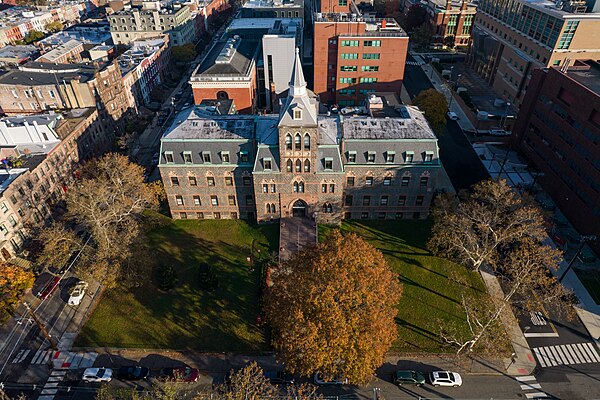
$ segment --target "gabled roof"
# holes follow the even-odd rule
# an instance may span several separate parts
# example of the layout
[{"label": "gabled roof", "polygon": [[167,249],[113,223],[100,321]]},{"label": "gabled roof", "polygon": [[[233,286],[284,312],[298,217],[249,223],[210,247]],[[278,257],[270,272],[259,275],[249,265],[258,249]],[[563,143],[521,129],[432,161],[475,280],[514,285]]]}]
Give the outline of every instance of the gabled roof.
[{"label": "gabled roof", "polygon": [[[296,49],[296,55],[291,78],[289,85],[288,96],[282,109],[280,115],[279,126],[317,126],[317,114],[318,102],[317,97],[306,89],[306,82],[303,73],[298,49]],[[294,111],[300,111],[300,118],[294,118]]]}]

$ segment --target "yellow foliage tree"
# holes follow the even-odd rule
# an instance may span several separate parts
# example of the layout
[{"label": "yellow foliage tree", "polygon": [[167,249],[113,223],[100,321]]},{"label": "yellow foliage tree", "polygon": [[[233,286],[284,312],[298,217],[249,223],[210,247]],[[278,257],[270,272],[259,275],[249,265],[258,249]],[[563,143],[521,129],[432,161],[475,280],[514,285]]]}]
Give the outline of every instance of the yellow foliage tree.
[{"label": "yellow foliage tree", "polygon": [[26,271],[20,267],[8,263],[4,261],[0,261],[0,321],[4,321],[11,316],[15,305],[23,295],[24,291],[32,287],[34,280],[34,274],[30,271]]}]

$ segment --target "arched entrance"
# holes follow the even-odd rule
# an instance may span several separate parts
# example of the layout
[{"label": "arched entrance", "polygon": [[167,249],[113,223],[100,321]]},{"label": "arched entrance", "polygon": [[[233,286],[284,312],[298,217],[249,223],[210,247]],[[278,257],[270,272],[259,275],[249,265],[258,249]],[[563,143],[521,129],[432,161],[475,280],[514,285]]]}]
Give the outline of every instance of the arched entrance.
[{"label": "arched entrance", "polygon": [[299,199],[294,202],[292,206],[292,213],[293,217],[298,217],[302,218],[306,216],[307,210],[307,205],[304,201]]}]

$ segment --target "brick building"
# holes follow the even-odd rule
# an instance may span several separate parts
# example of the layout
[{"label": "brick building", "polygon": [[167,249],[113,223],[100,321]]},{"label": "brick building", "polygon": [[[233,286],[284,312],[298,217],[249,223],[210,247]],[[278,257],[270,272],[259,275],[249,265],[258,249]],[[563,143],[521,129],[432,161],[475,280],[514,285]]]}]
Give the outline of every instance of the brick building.
[{"label": "brick building", "polygon": [[[543,175],[538,180],[546,192],[550,194],[563,213],[582,234],[594,234],[600,236],[600,63],[592,61],[577,61],[569,68],[547,68],[534,71],[529,87],[513,130],[514,139],[519,149]],[[596,250],[600,250],[600,241],[594,241]]]},{"label": "brick building", "polygon": [[433,34],[432,41],[435,46],[446,45],[448,40],[458,47],[464,47],[469,45],[473,22],[477,9],[477,3],[471,0],[428,0],[424,6],[429,16],[429,22],[432,28]]},{"label": "brick building", "polygon": [[353,1],[322,2],[321,9],[314,21],[314,90],[323,103],[345,106],[358,105],[368,93],[379,92],[391,92],[400,93],[404,76],[404,68],[408,46],[408,37],[396,21],[390,18],[382,19],[363,17]]},{"label": "brick building", "polygon": [[76,40],[71,40],[67,42],[56,47],[40,56],[36,61],[41,62],[57,63],[61,64],[74,63],[82,62],[82,58],[81,54],[83,53],[84,49],[83,43]]},{"label": "brick building", "polygon": [[338,223],[343,218],[383,219],[426,218],[434,192],[453,189],[438,157],[437,140],[421,113],[414,108],[399,105],[393,93],[369,99],[370,117],[330,117],[320,114],[318,97],[307,89],[297,52],[286,101],[278,115],[209,115],[197,109],[189,109],[183,112],[162,139],[159,168],[173,217],[222,219],[233,218],[256,219],[261,222],[294,216],[311,217],[321,222]]}]

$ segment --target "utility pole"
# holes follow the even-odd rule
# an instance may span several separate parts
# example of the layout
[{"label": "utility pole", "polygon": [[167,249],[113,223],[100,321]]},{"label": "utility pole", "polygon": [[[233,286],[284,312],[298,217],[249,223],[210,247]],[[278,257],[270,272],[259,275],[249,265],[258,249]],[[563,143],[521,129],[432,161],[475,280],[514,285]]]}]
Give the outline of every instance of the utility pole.
[{"label": "utility pole", "polygon": [[54,350],[57,350],[57,344],[56,342],[48,332],[45,328],[44,326],[31,309],[28,303],[24,302],[27,311],[33,320],[38,326],[40,329],[42,333],[50,343],[50,347]]}]

